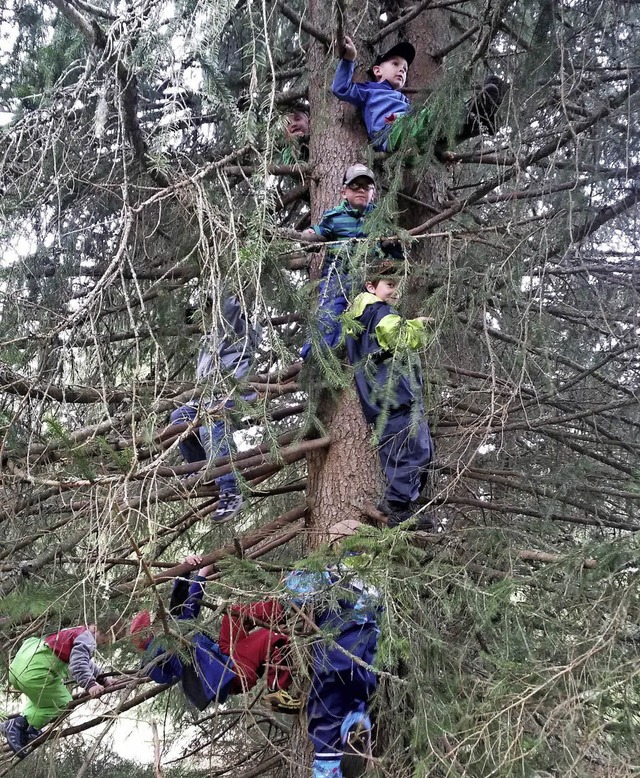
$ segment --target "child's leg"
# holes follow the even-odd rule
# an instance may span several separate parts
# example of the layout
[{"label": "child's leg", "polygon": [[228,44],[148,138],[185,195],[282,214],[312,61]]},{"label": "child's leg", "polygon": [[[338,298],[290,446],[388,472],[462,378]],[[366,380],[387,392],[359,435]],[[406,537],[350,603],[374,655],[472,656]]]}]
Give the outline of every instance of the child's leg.
[{"label": "child's leg", "polygon": [[68,704],[72,698],[64,683],[67,672],[67,668],[39,638],[30,638],[23,644],[8,670],[11,684],[28,697],[29,701],[23,713],[29,724],[38,730],[56,717]]},{"label": "child's leg", "polygon": [[[193,430],[195,431],[183,440],[179,442],[178,447],[183,459],[188,463],[206,460],[206,452],[202,446],[198,434],[198,430]],[[196,418],[197,410],[196,406],[185,405],[175,410],[171,413],[169,421],[171,425],[191,422]]]},{"label": "child's leg", "polygon": [[[316,324],[319,336],[329,351],[336,348],[340,341],[342,330],[342,323],[340,318],[347,308],[348,304],[348,297],[350,289],[348,281],[333,268],[328,275],[320,280],[319,287],[317,317]],[[303,346],[301,352],[302,359],[306,361],[310,354],[312,345],[308,340]]]},{"label": "child's leg", "polygon": [[[376,685],[375,674],[358,664],[337,648],[320,644],[315,647],[312,684],[309,695],[307,711],[309,736],[315,749],[314,775],[332,774],[325,766],[337,771],[336,760],[341,760],[347,744],[350,728],[360,722],[370,723],[366,712]],[[352,655],[360,658],[369,665],[375,658],[378,631],[373,624],[349,628],[338,636],[336,642]],[[342,775],[340,770],[334,775]]]},{"label": "child's leg", "polygon": [[420,423],[415,431],[410,430],[410,416],[390,417],[380,441],[379,450],[381,464],[387,479],[387,487],[385,493],[385,499],[390,507],[407,508],[419,497],[421,482],[421,475],[432,459],[433,446],[427,422]]},{"label": "child's leg", "polygon": [[[200,429],[200,437],[206,454],[205,458],[212,461],[220,457],[228,456],[230,452],[231,431],[224,419],[218,419],[210,426],[202,426]],[[223,475],[215,480],[218,485],[222,494],[224,492],[234,494],[238,492],[236,474],[232,471],[230,473]]]}]

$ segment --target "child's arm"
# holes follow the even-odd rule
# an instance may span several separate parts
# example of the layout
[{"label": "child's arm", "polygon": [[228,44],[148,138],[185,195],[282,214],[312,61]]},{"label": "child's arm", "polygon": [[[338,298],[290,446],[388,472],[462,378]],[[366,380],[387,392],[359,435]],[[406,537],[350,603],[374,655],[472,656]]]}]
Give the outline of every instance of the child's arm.
[{"label": "child's arm", "polygon": [[[200,569],[195,579],[191,581],[182,577],[175,578],[169,609],[172,615],[181,620],[195,619],[199,615],[202,598],[204,594],[204,585],[206,578],[212,571],[212,566],[206,566]],[[183,562],[192,565],[202,564],[202,557],[197,555],[187,556]]]},{"label": "child's arm", "polygon": [[69,673],[76,683],[86,689],[93,698],[104,690],[104,686],[97,682],[97,678],[103,671],[92,659],[96,646],[95,637],[87,630],[79,635],[75,640],[69,657]]},{"label": "child's arm", "polygon": [[380,320],[375,328],[375,333],[378,343],[383,350],[393,351],[399,347],[416,350],[427,344],[427,333],[425,327],[428,317],[418,317],[414,319],[405,319],[396,313],[389,313]]},{"label": "child's arm", "polygon": [[366,101],[366,93],[362,86],[353,82],[353,76],[355,69],[355,60],[357,53],[356,48],[351,38],[345,36],[341,49],[341,56],[332,85],[332,93],[339,99],[347,102],[359,108],[363,107]]}]

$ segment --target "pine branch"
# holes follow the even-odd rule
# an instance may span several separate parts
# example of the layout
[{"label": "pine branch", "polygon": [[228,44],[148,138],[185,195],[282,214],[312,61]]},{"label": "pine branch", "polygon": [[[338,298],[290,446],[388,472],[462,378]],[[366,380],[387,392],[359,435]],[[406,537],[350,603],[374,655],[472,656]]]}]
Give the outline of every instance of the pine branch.
[{"label": "pine branch", "polygon": [[276,4],[284,16],[292,22],[297,27],[303,30],[321,43],[327,48],[331,48],[331,38],[318,29],[312,24],[303,18],[283,0],[276,0]]}]

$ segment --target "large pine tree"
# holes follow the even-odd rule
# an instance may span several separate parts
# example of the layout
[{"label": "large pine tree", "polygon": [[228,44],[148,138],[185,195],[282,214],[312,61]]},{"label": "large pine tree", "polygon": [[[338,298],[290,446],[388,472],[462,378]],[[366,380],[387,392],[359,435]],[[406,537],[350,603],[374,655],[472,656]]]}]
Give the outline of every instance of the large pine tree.
[{"label": "large pine tree", "polygon": [[[375,167],[379,183],[372,237],[399,234],[408,256],[404,311],[434,318],[423,360],[429,418],[438,447],[430,499],[445,531],[429,537],[371,528],[369,577],[383,595],[375,760],[379,776],[632,776],[638,773],[638,580],[637,561],[640,362],[638,332],[639,6],[630,0],[443,0],[359,3],[206,1],[8,0],[3,6],[1,174],[0,409],[2,424],[0,582],[4,667],[23,638],[79,622],[109,605],[129,614],[162,601],[185,553],[196,550],[218,566],[204,623],[215,633],[221,603],[277,595],[280,573],[302,557],[324,565],[326,530],[338,518],[373,521],[383,482],[374,449],[340,352],[299,375],[298,349],[313,323],[314,295],[322,254],[291,237],[337,203],[344,169],[357,160]],[[21,770],[58,774],[76,734],[125,717],[166,718],[159,757],[182,746],[182,765],[218,776],[307,776],[310,756],[303,719],[275,717],[254,704],[260,691],[202,714],[195,736],[181,696],[135,679],[82,721],[59,720]],[[186,427],[167,430],[168,412],[203,390],[193,382],[198,338],[211,321],[204,302],[223,288],[240,294],[247,317],[265,329],[251,385],[260,399],[237,407],[235,468],[242,476],[246,508],[233,525],[211,526],[218,488],[179,460],[176,442]],[[406,38],[418,49],[406,89],[413,104],[431,106],[430,138],[420,156],[407,146],[392,155],[373,154],[357,111],[330,95],[338,43],[346,33],[356,40],[360,80],[377,53]],[[455,144],[466,103],[488,74],[509,83],[496,131]],[[309,141],[290,140],[285,131],[288,113],[302,108],[310,113]],[[310,634],[295,637],[302,684]],[[115,656],[118,666],[133,669],[137,660],[125,645]]]}]

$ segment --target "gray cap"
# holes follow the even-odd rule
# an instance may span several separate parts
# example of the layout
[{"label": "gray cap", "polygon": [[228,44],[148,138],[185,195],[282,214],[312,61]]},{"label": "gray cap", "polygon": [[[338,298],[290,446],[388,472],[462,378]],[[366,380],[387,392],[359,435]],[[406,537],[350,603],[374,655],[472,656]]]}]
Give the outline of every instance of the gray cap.
[{"label": "gray cap", "polygon": [[358,163],[350,166],[346,171],[344,176],[343,185],[347,185],[357,178],[362,177],[369,178],[375,185],[375,177],[373,172],[363,164]]}]

